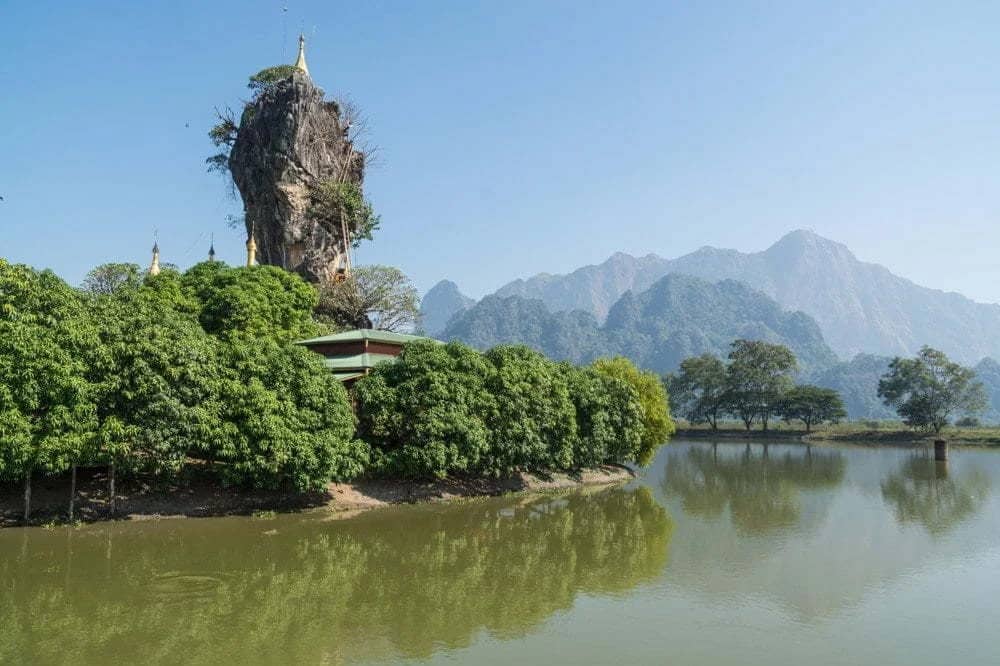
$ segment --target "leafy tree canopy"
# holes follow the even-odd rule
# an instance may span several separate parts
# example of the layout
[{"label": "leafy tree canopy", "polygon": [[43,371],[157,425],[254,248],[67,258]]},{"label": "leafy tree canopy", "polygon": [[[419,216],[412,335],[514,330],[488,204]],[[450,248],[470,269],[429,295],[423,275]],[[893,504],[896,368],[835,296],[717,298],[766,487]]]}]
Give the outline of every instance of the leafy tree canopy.
[{"label": "leafy tree canopy", "polygon": [[834,390],[810,385],[798,385],[786,392],[780,409],[780,413],[786,421],[799,420],[806,426],[807,433],[812,426],[827,421],[837,421],[848,416],[838,392]]},{"label": "leafy tree canopy", "polygon": [[419,299],[417,291],[407,276],[395,267],[373,265],[356,267],[349,278],[340,282],[331,282],[321,285],[317,313],[321,318],[341,328],[371,327],[376,329],[394,331],[412,330],[419,323]]},{"label": "leafy tree canopy", "polygon": [[953,414],[960,413],[971,415],[982,411],[986,405],[985,390],[982,383],[976,381],[974,371],[951,361],[943,352],[924,346],[916,357],[911,359],[896,357],[890,362],[888,371],[879,382],[878,394],[888,406],[894,407],[904,422],[913,427],[930,429],[937,433],[946,425]]},{"label": "leafy tree canopy", "polygon": [[200,304],[199,320],[206,331],[217,336],[233,332],[239,332],[284,342],[310,337],[319,332],[311,316],[318,301],[316,289],[294,273],[272,266],[230,267],[220,262],[203,262],[189,269],[182,277],[182,285]]},{"label": "leafy tree canopy", "polygon": [[651,372],[641,371],[630,361],[622,356],[608,359],[599,359],[592,364],[597,371],[624,382],[632,387],[638,396],[643,416],[643,430],[640,444],[634,459],[641,465],[646,465],[652,460],[657,449],[666,442],[675,430],[675,425],[670,415],[668,396],[665,388],[657,375]]},{"label": "leafy tree canopy", "polygon": [[737,340],[732,343],[727,371],[731,411],[739,415],[748,430],[754,420],[759,418],[765,431],[768,425],[771,414],[777,410],[785,393],[792,387],[792,376],[797,368],[796,357],[786,346],[757,340]]}]

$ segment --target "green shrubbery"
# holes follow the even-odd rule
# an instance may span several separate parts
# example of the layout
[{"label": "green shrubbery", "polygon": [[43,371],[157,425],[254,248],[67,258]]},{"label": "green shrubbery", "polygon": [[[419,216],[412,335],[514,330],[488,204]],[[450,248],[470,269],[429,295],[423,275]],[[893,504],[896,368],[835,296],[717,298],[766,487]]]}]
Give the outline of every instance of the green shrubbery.
[{"label": "green shrubbery", "polygon": [[612,361],[618,368],[628,364],[637,379],[657,387],[663,400],[645,409],[640,387],[594,367],[579,368],[552,361],[523,346],[499,346],[483,354],[459,343],[418,342],[408,345],[396,363],[380,366],[355,386],[360,437],[372,445],[380,474],[424,478],[457,474],[501,477],[519,470],[537,471],[572,470],[607,462],[645,462],[654,448],[665,442],[672,430],[663,389],[655,375],[641,373],[622,358]]},{"label": "green shrubbery", "polygon": [[483,354],[463,345],[420,342],[409,345],[396,363],[382,365],[355,386],[356,416],[347,393],[316,354],[290,342],[320,332],[313,315],[318,301],[315,289],[297,276],[274,267],[232,268],[219,263],[201,263],[182,274],[172,270],[143,278],[137,266],[118,264],[97,268],[78,291],[52,274],[0,261],[0,479],[28,481],[39,474],[60,474],[75,465],[112,465],[122,473],[178,477],[192,463],[214,471],[223,483],[259,488],[321,489],[327,482],[372,475],[426,478],[456,475],[500,477],[517,471],[573,470],[606,462],[647,462],[672,431],[665,394],[655,375],[641,372],[625,359],[606,360],[584,368],[553,362],[526,347],[499,346]]}]

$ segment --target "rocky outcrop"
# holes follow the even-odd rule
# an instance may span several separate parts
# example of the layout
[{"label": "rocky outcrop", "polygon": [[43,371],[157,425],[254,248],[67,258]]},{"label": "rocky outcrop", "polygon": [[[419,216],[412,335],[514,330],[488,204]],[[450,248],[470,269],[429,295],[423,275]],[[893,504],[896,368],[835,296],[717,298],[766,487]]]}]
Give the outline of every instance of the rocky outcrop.
[{"label": "rocky outcrop", "polygon": [[310,199],[318,185],[328,182],[351,183],[360,188],[363,179],[364,155],[355,149],[348,137],[349,127],[337,102],[325,100],[323,91],[314,84],[308,74],[297,70],[288,78],[278,81],[262,91],[245,107],[229,157],[229,168],[243,201],[248,234],[253,229],[258,248],[258,262],[296,271],[311,281],[323,281],[331,277],[345,251],[341,220],[310,215]]}]

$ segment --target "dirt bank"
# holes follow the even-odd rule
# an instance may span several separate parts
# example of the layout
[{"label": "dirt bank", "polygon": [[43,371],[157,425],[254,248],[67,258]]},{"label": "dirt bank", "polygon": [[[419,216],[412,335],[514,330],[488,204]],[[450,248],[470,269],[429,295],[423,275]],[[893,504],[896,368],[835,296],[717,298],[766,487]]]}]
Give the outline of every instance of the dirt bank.
[{"label": "dirt bank", "polygon": [[[106,473],[103,469],[80,469],[78,473],[74,519],[86,522],[114,519],[139,520],[180,517],[200,517],[249,514],[265,511],[327,510],[338,515],[350,515],[362,511],[394,504],[445,501],[468,497],[491,496],[520,492],[535,492],[593,485],[609,485],[630,480],[635,476],[627,467],[603,466],[571,475],[559,473],[544,477],[523,473],[507,479],[449,479],[431,482],[379,480],[329,484],[326,490],[308,493],[273,491],[250,491],[222,487],[210,476],[193,476],[177,484],[154,484],[147,480],[119,482],[115,498],[115,515],[111,516]],[[69,475],[34,480],[32,489],[31,524],[39,525],[67,521],[71,486]],[[23,487],[19,485],[0,485],[0,527],[22,525],[23,506]]]}]

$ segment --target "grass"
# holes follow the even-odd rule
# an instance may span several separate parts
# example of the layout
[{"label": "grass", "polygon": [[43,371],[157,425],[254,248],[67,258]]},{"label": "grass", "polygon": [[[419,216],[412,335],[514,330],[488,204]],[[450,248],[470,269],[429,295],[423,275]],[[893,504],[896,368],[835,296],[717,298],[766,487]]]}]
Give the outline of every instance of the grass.
[{"label": "grass", "polygon": [[727,438],[739,437],[762,438],[766,437],[807,439],[813,441],[833,441],[883,443],[906,443],[927,442],[940,438],[954,444],[981,446],[1000,446],[1000,427],[946,427],[938,434],[927,431],[913,429],[898,421],[854,421],[814,426],[808,434],[800,423],[771,422],[766,433],[757,425],[748,433],[741,422],[720,422],[718,430],[714,432],[707,424],[690,424],[678,421],[678,436],[708,437],[715,436]]}]

